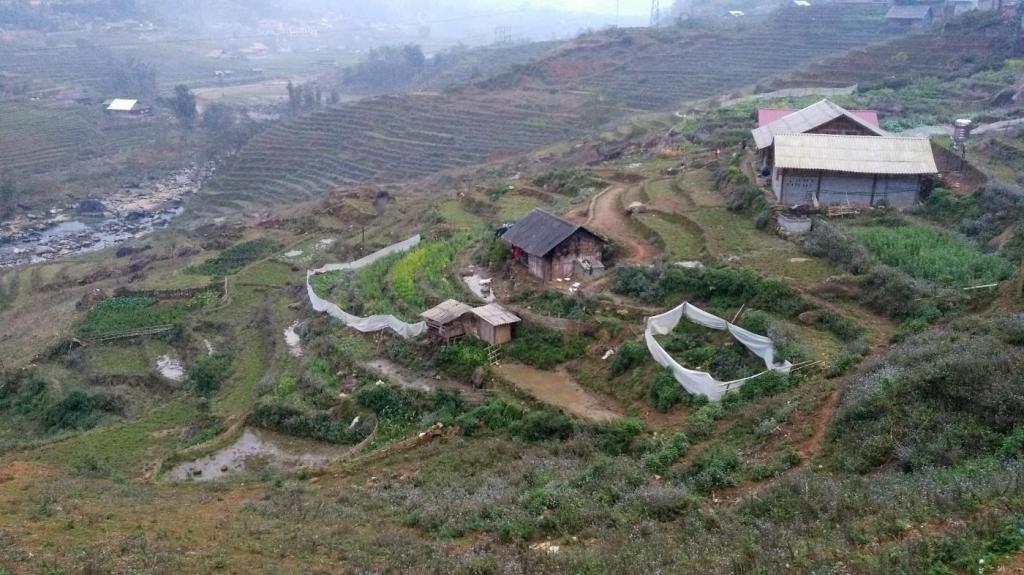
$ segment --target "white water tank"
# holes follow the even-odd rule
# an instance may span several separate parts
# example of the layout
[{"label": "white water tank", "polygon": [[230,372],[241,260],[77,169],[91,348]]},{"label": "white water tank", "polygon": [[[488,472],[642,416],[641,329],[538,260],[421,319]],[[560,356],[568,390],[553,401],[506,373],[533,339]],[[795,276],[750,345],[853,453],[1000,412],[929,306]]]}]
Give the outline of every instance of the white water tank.
[{"label": "white water tank", "polygon": [[954,131],[953,138],[954,142],[958,147],[962,147],[968,140],[972,129],[972,121],[968,119],[957,119],[954,124]]}]

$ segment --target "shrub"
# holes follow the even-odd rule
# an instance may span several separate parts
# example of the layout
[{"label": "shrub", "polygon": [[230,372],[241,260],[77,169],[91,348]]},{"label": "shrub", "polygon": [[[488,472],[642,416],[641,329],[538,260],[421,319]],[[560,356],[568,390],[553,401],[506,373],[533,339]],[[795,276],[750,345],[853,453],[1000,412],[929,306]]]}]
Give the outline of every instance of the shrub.
[{"label": "shrub", "polygon": [[771,317],[767,314],[759,310],[750,310],[743,314],[738,324],[746,330],[759,334],[767,334],[771,321]]},{"label": "shrub", "polygon": [[750,270],[726,267],[708,268],[702,271],[660,267],[647,268],[625,267],[619,269],[612,287],[613,292],[633,297],[649,303],[667,303],[670,298],[675,304],[685,296],[708,302],[719,308],[738,308],[745,305],[791,317],[809,309],[810,305],[802,299],[796,291],[779,281],[762,278]]},{"label": "shrub", "polygon": [[220,388],[224,380],[228,378],[232,369],[233,358],[229,355],[224,353],[217,353],[200,358],[190,367],[187,373],[187,382],[196,394],[205,397],[213,396]]},{"label": "shrub", "polygon": [[613,375],[619,375],[643,363],[646,358],[648,353],[645,346],[633,340],[625,341],[620,347],[614,358],[611,371]]},{"label": "shrub", "polygon": [[692,464],[685,474],[689,484],[697,491],[707,493],[718,489],[735,486],[739,480],[742,467],[742,460],[738,451],[734,449],[720,446],[714,446],[706,449],[696,456]]},{"label": "shrub", "polygon": [[670,370],[666,369],[659,369],[652,382],[650,388],[650,398],[653,406],[660,412],[667,412],[673,409],[677,405],[683,402],[687,394]]},{"label": "shrub", "polygon": [[814,322],[816,326],[828,331],[838,337],[842,341],[849,342],[861,337],[865,334],[865,329],[856,321],[831,310],[824,310],[816,316]]},{"label": "shrub", "polygon": [[552,439],[566,439],[573,433],[573,424],[569,417],[563,413],[549,408],[529,412],[520,420],[514,423],[510,429],[511,435],[525,441],[534,442]]},{"label": "shrub", "polygon": [[84,430],[94,428],[106,415],[120,415],[124,413],[125,401],[121,396],[103,393],[89,394],[83,391],[76,390],[69,393],[66,397],[45,409],[42,414],[41,423],[44,429],[51,432],[56,432],[68,430]]},{"label": "shrub", "polygon": [[587,340],[581,336],[569,336],[541,326],[527,324],[522,327],[508,348],[508,353],[511,358],[540,369],[551,369],[560,364],[583,356],[586,352]]},{"label": "shrub", "polygon": [[686,454],[689,448],[689,444],[686,436],[681,433],[675,433],[666,440],[647,455],[643,459],[644,466],[651,472],[657,474],[664,474],[677,461]]},{"label": "shrub", "polygon": [[800,245],[805,253],[831,261],[839,267],[855,274],[865,273],[870,268],[872,259],[868,252],[854,237],[835,225],[820,218],[815,220],[813,228],[803,239]]},{"label": "shrub", "polygon": [[826,378],[835,378],[846,374],[850,369],[858,364],[862,360],[862,356],[857,353],[846,351],[838,353],[829,364],[825,372]]},{"label": "shrub", "polygon": [[299,437],[303,437],[336,444],[356,444],[369,435],[371,428],[364,417],[357,425],[352,425],[353,419],[341,419],[326,411],[304,411],[298,408],[274,402],[257,404],[248,420],[251,425]]},{"label": "shrub", "polygon": [[598,448],[609,455],[621,455],[629,452],[633,441],[643,430],[643,423],[637,418],[626,418],[613,421],[599,426],[595,434]]},{"label": "shrub", "polygon": [[455,423],[465,436],[473,436],[485,429],[490,430],[497,430],[508,429],[522,418],[522,410],[502,399],[493,399],[478,406],[456,418]]},{"label": "shrub", "polygon": [[440,349],[437,356],[437,363],[439,367],[445,374],[454,379],[464,381],[468,381],[476,369],[485,366],[488,360],[487,346],[482,342],[475,340],[464,340]]},{"label": "shrub", "polygon": [[417,407],[411,400],[407,394],[389,385],[381,384],[371,384],[360,387],[356,392],[354,398],[357,404],[372,411],[382,419],[409,421],[415,419],[418,411]]},{"label": "shrub", "polygon": [[715,422],[724,415],[724,407],[719,403],[707,403],[696,410],[689,418],[687,422],[687,433],[691,436],[697,439],[703,439],[710,436],[714,429]]},{"label": "shrub", "polygon": [[790,375],[774,371],[768,371],[763,374],[747,381],[734,392],[727,394],[723,400],[723,404],[732,405],[755,400],[775,395],[791,387],[794,380]]}]

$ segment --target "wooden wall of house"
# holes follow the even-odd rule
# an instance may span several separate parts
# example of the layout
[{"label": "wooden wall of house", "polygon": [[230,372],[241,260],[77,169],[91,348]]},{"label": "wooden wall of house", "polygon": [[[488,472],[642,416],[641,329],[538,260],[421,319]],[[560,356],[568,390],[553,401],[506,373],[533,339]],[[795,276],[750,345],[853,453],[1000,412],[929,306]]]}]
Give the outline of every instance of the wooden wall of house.
[{"label": "wooden wall of house", "polygon": [[876,136],[876,135],[859,124],[844,116],[842,116],[806,132],[808,133],[817,134],[844,135],[853,135]]},{"label": "wooden wall of house", "polygon": [[552,280],[551,269],[551,263],[549,259],[532,255],[528,255],[528,268],[531,274],[547,281]]},{"label": "wooden wall of house", "polygon": [[551,278],[564,278],[571,277],[575,270],[576,258],[587,257],[598,262],[602,261],[604,243],[586,232],[577,232],[555,249],[551,255]]}]

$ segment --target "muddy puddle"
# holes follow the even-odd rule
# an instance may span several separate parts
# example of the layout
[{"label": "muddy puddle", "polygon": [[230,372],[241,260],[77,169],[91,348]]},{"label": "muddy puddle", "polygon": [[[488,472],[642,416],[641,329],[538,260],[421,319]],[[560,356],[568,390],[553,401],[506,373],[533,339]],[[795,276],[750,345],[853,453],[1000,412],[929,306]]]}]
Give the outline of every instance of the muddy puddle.
[{"label": "muddy puddle", "polygon": [[177,480],[212,481],[225,478],[240,472],[253,465],[265,465],[284,471],[294,471],[302,468],[315,469],[322,468],[345,457],[353,450],[353,446],[335,447],[308,441],[287,438],[265,431],[246,428],[238,439],[232,444],[209,456],[190,462],[179,464],[167,473],[167,477]]},{"label": "muddy puddle", "polygon": [[180,382],[184,380],[185,376],[185,370],[182,362],[178,359],[168,355],[164,355],[157,359],[157,370],[163,377],[176,382]]},{"label": "muddy puddle", "polygon": [[499,374],[518,388],[540,401],[559,407],[577,417],[599,422],[611,421],[623,417],[611,405],[610,400],[605,399],[579,385],[563,368],[550,372],[519,364],[505,364],[495,368]]}]

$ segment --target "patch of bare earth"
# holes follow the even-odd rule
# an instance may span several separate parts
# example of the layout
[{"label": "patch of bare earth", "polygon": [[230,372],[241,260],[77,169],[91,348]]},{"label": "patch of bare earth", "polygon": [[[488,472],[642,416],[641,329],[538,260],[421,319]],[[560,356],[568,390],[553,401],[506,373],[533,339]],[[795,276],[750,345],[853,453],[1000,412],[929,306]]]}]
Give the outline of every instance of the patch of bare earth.
[{"label": "patch of bare earth", "polygon": [[576,417],[598,422],[611,421],[622,417],[621,411],[611,399],[600,396],[584,388],[575,381],[563,367],[551,372],[539,370],[522,364],[505,364],[496,368],[500,376],[520,390],[542,402],[559,407]]}]

